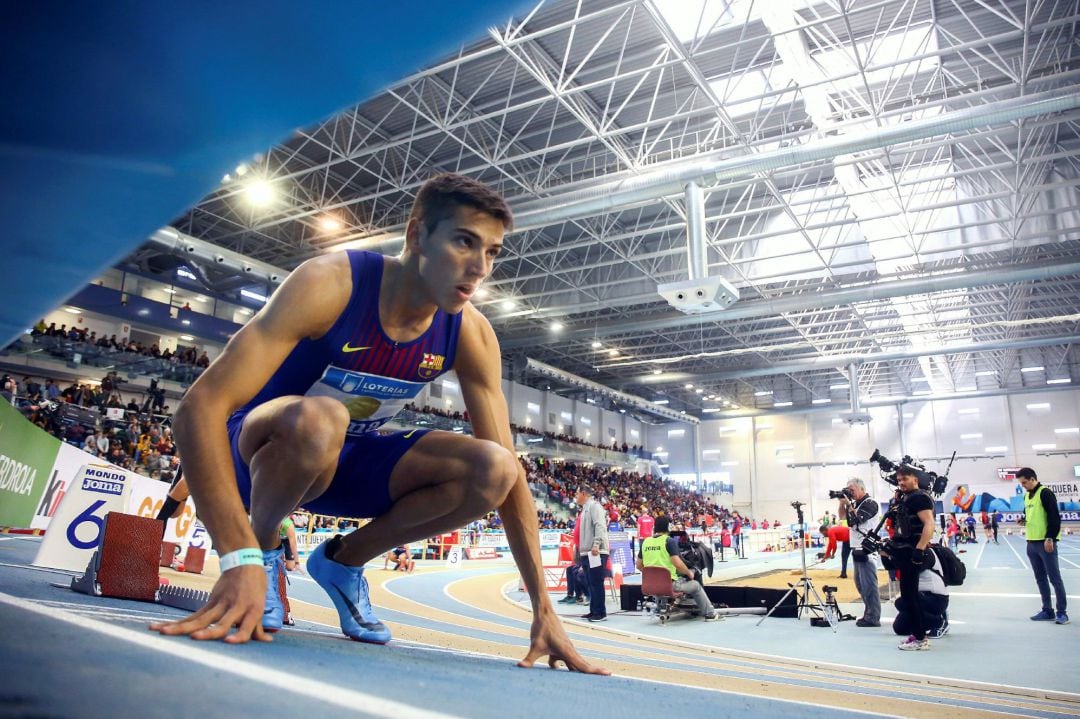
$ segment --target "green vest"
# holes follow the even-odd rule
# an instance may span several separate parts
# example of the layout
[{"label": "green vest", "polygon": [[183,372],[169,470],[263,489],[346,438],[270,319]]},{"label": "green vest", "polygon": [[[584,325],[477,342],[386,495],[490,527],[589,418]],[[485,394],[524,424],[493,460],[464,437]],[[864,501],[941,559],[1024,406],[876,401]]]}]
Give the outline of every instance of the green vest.
[{"label": "green vest", "polygon": [[662,534],[642,540],[641,545],[641,552],[643,567],[664,567],[669,571],[673,582],[677,577],[677,571],[666,548],[668,534]]},{"label": "green vest", "polygon": [[[1025,513],[1025,529],[1026,539],[1030,541],[1042,540],[1046,539],[1047,527],[1047,516],[1041,500],[1041,494],[1044,488],[1041,484],[1033,495],[1026,491],[1024,495]],[[1060,539],[1060,534],[1054,539]]]}]

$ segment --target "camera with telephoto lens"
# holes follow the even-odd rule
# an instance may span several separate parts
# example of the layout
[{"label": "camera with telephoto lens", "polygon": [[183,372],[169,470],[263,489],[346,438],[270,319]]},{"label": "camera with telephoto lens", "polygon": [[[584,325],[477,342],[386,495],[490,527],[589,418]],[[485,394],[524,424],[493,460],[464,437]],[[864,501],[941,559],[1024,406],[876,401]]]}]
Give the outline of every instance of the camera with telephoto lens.
[{"label": "camera with telephoto lens", "polygon": [[845,488],[838,490],[831,490],[827,493],[830,499],[837,499],[846,498],[850,500],[853,499],[853,494],[849,488],[845,487]]},{"label": "camera with telephoto lens", "polygon": [[671,532],[669,536],[677,540],[679,547],[679,556],[689,569],[694,570],[702,575],[712,576],[714,569],[714,559],[711,547],[704,543],[693,541],[686,532]]}]

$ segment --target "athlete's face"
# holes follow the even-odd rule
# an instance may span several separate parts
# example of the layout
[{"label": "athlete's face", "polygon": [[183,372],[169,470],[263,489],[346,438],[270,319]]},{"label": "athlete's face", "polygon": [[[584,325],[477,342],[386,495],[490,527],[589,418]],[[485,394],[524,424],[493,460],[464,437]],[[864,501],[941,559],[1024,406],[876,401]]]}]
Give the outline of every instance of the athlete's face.
[{"label": "athlete's face", "polygon": [[452,217],[444,218],[430,232],[421,224],[416,228],[421,272],[437,305],[445,311],[453,313],[459,312],[480,287],[482,282],[491,274],[494,263],[502,248],[504,229],[502,222],[488,214],[467,206],[460,206]]}]

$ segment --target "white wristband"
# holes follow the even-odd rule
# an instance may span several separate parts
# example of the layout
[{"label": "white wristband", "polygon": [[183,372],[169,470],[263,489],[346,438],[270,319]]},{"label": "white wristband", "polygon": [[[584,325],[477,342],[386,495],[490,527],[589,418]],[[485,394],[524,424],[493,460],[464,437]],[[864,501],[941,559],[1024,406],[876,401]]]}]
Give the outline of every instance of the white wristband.
[{"label": "white wristband", "polygon": [[263,551],[257,548],[242,548],[226,554],[219,558],[219,565],[221,573],[242,565],[263,565]]}]

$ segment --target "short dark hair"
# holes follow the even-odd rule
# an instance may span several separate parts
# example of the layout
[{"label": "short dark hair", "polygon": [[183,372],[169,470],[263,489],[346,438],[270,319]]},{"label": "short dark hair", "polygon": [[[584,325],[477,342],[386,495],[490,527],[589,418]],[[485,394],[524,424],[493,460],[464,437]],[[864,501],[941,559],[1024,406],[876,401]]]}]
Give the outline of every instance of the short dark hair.
[{"label": "short dark hair", "polygon": [[1024,467],[1017,470],[1016,477],[1019,479],[1032,479],[1037,480],[1037,476],[1035,472],[1032,468],[1028,467]]},{"label": "short dark hair", "polygon": [[591,487],[585,484],[582,484],[577,486],[577,492],[584,494],[588,496],[593,496],[594,493]]},{"label": "short dark hair", "polygon": [[502,196],[492,188],[480,182],[456,173],[444,173],[431,178],[424,183],[418,192],[409,215],[409,220],[419,220],[431,233],[442,220],[452,216],[457,207],[465,205],[489,215],[502,223],[506,231],[511,231],[513,224],[513,218],[511,210]]},{"label": "short dark hair", "polygon": [[666,533],[670,530],[670,519],[666,516],[660,516],[655,519],[654,526],[654,531],[659,534]]}]

